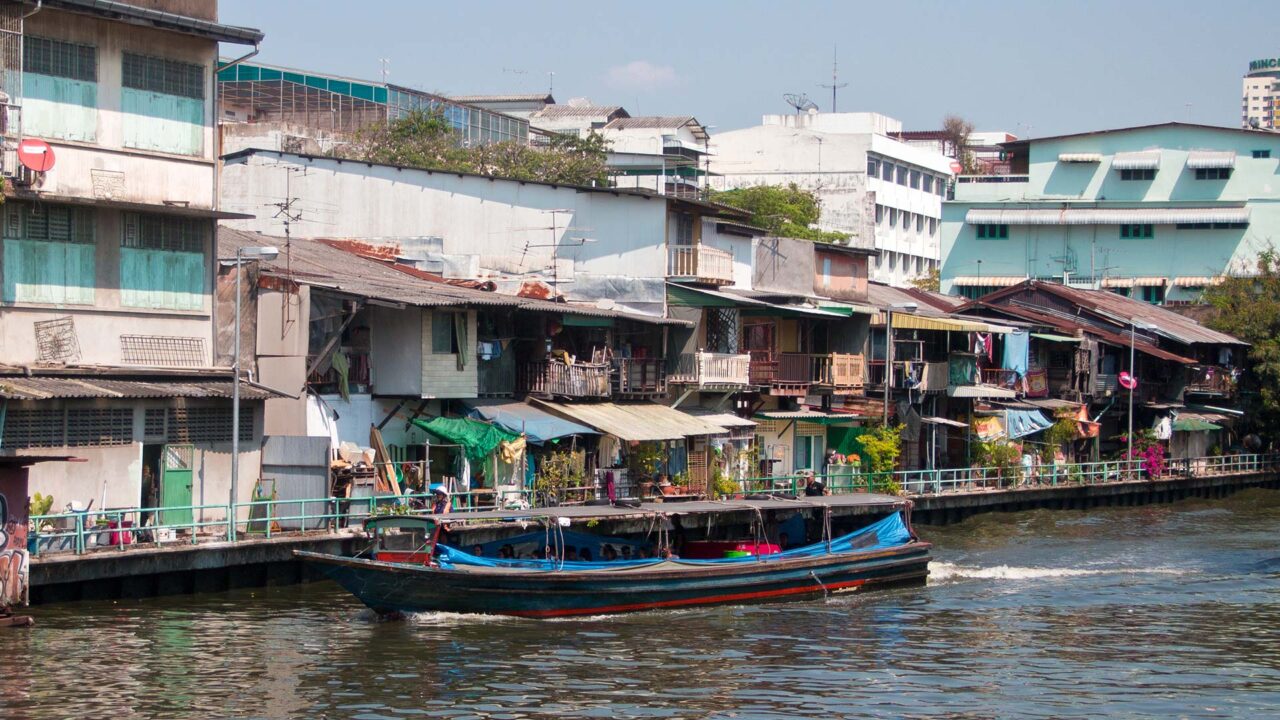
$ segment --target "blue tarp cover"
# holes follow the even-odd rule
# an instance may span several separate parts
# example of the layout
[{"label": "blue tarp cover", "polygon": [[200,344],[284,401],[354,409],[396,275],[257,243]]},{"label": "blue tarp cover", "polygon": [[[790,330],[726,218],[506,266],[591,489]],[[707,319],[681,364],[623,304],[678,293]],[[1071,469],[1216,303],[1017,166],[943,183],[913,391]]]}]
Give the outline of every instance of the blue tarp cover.
[{"label": "blue tarp cover", "polygon": [[[438,545],[440,566],[446,570],[458,565],[517,568],[536,570],[599,570],[638,567],[660,563],[662,559],[639,559],[604,562],[561,562],[557,560],[524,559],[508,560],[491,557],[478,557],[446,545]],[[832,539],[830,553],[849,552],[856,548],[863,551],[871,551],[895,547],[910,542],[911,536],[900,513],[895,513],[877,522],[854,532]],[[767,561],[784,558],[813,557],[828,554],[827,542],[818,542],[772,555],[703,560],[675,560],[684,564],[717,565],[744,562]],[[564,531],[567,546],[596,542],[600,548],[607,543],[619,547],[625,543],[633,546],[645,544],[615,538],[605,538],[588,534]],[[489,547],[515,542],[517,538],[485,544],[485,554],[489,554]],[[540,548],[547,535],[540,532],[531,534]],[[600,557],[593,546],[593,557]],[[554,531],[549,536],[560,534]]]},{"label": "blue tarp cover", "polygon": [[524,433],[532,444],[542,444],[548,441],[572,435],[597,435],[599,431],[546,412],[525,403],[505,401],[468,400],[464,403],[469,409],[468,416],[489,421],[515,433]]},{"label": "blue tarp cover", "polygon": [[1011,410],[1006,411],[1007,419],[1007,431],[1009,439],[1015,439],[1027,436],[1046,429],[1053,425],[1052,421],[1047,418],[1043,413],[1037,410]]},{"label": "blue tarp cover", "polygon": [[1016,330],[1004,336],[1004,348],[1002,368],[1015,371],[1019,377],[1026,377],[1029,360],[1029,334],[1024,330]]}]

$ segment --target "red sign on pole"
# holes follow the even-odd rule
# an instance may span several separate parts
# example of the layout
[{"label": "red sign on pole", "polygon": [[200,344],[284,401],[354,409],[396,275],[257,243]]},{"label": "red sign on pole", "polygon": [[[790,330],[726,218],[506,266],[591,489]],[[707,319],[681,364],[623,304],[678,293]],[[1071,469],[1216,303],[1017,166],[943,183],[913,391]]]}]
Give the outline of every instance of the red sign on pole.
[{"label": "red sign on pole", "polygon": [[46,172],[54,167],[55,159],[53,150],[45,141],[37,139],[24,139],[19,142],[17,153],[18,158],[24,167],[35,172]]}]

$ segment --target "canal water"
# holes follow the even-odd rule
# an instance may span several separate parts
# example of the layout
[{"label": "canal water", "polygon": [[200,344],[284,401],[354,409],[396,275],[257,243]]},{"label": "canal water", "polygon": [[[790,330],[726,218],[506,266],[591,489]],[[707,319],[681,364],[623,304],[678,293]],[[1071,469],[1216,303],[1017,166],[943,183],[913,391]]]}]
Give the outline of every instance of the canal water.
[{"label": "canal water", "polygon": [[954,526],[920,529],[938,548],[929,586],[793,604],[691,610],[548,622],[423,614],[405,622],[378,622],[332,584],[116,603],[86,603],[34,608],[37,628],[0,632],[0,718],[219,718],[610,717],[629,718],[958,717],[1278,717],[1280,711],[1280,491],[1250,490],[1220,501],[1195,500],[1149,507],[979,515]]}]

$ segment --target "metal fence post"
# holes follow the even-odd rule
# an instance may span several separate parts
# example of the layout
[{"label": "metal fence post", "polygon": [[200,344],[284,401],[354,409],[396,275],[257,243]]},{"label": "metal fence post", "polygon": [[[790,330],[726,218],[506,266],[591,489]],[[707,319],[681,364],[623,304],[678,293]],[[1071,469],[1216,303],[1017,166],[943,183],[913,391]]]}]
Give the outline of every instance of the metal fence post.
[{"label": "metal fence post", "polygon": [[237,504],[234,502],[229,502],[227,508],[227,538],[229,542],[235,542],[237,538],[236,535],[236,514]]}]

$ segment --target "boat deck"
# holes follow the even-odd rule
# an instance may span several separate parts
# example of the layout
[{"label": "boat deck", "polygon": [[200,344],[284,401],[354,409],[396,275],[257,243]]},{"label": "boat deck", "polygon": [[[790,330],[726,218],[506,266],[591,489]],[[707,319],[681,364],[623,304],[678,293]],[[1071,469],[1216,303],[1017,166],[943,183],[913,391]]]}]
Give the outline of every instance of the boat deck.
[{"label": "boat deck", "polygon": [[595,518],[606,519],[641,518],[645,517],[733,512],[747,512],[828,507],[833,508],[881,508],[886,512],[905,507],[910,502],[901,497],[871,493],[808,497],[799,497],[795,499],[778,498],[759,500],[709,500],[668,503],[644,502],[626,506],[594,505],[563,506],[525,510],[497,510],[420,516],[456,522],[510,521],[539,518],[566,518],[571,520]]}]

